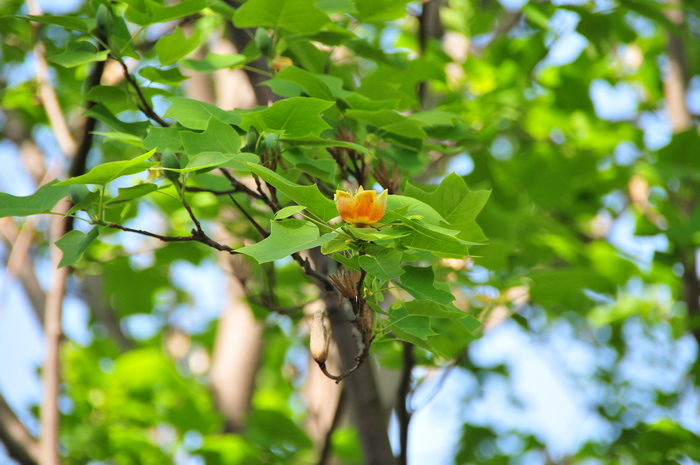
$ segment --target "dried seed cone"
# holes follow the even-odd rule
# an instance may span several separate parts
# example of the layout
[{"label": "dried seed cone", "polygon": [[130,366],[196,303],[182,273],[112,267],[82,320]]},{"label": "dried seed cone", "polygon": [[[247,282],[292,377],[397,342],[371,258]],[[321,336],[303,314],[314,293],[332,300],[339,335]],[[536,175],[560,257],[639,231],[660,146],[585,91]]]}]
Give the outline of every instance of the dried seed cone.
[{"label": "dried seed cone", "polygon": [[321,311],[317,311],[313,316],[310,333],[310,352],[314,360],[318,363],[323,363],[327,360],[331,336],[331,332],[325,321],[325,313]]}]

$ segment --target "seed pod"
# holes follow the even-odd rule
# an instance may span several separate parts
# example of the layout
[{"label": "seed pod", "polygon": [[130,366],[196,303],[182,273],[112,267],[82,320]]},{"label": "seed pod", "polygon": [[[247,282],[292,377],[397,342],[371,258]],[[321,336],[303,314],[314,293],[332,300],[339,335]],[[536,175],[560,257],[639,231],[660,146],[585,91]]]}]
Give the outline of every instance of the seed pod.
[{"label": "seed pod", "polygon": [[311,325],[310,336],[310,352],[315,361],[320,364],[325,362],[328,356],[331,332],[327,325],[325,323],[325,314],[321,311],[317,311],[314,315]]},{"label": "seed pod", "polygon": [[256,128],[251,126],[246,135],[246,143],[245,147],[247,151],[252,153],[256,153],[256,148],[259,136],[259,133]]}]

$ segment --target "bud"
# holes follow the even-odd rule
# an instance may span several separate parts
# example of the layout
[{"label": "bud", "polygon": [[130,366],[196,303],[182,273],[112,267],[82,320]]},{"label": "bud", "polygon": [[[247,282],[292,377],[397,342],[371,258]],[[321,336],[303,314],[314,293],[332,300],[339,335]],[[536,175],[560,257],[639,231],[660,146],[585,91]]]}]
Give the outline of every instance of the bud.
[{"label": "bud", "polygon": [[331,332],[325,321],[325,314],[321,311],[317,311],[313,316],[310,333],[310,353],[315,361],[320,364],[325,363],[328,356]]},{"label": "bud", "polygon": [[258,28],[255,33],[255,37],[254,40],[257,47],[261,54],[266,57],[269,56],[272,50],[272,42],[268,33],[264,28]]},{"label": "bud", "polygon": [[293,60],[291,58],[284,56],[277,56],[272,59],[272,67],[277,71],[279,71],[284,68],[289,66],[293,66],[294,64]]}]

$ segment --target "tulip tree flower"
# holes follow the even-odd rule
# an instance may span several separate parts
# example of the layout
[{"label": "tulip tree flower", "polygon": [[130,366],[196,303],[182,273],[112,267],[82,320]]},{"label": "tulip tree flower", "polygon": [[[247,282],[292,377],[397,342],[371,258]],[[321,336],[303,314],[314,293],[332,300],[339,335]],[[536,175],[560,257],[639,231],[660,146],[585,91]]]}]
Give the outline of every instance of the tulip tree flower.
[{"label": "tulip tree flower", "polygon": [[385,213],[387,198],[387,190],[378,195],[375,190],[365,190],[360,186],[355,194],[339,190],[336,191],[334,198],[339,214],[344,221],[359,227],[364,227],[376,223],[381,220]]}]

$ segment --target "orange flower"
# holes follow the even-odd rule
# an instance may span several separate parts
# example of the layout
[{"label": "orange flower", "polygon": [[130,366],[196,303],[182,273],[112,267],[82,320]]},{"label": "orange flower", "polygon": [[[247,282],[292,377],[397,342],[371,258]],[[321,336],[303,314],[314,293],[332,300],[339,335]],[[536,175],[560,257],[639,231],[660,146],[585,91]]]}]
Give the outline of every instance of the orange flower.
[{"label": "orange flower", "polygon": [[337,190],[334,199],[338,210],[342,219],[348,223],[362,227],[376,223],[381,220],[384,215],[387,201],[387,190],[378,195],[375,190],[365,190],[360,186],[355,195],[341,190]]}]

